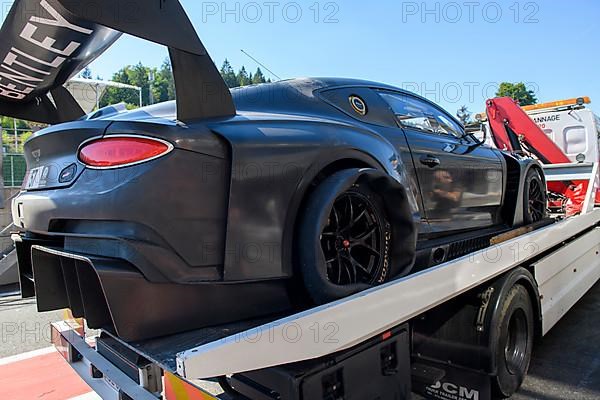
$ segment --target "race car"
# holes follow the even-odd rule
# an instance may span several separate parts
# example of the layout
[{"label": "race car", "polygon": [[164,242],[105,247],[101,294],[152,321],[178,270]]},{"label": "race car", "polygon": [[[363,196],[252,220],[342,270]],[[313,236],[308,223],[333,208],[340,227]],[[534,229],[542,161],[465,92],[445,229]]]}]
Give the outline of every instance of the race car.
[{"label": "race car", "polygon": [[[84,317],[91,328],[105,328],[130,341],[277,313],[309,304],[325,304],[486,246],[494,232],[544,220],[546,209],[544,172],[536,161],[490,148],[466,132],[451,114],[424,98],[392,86],[359,80],[328,78],[304,78],[229,90],[178,2],[127,2],[129,9],[119,11],[120,1],[16,0],[0,33],[0,114],[51,124],[28,140],[24,147],[28,170],[22,192],[13,200],[13,221],[19,229],[16,240],[23,297],[36,296],[39,311],[69,308],[75,317]],[[168,46],[178,95],[175,101],[128,111],[117,105],[85,115],[62,85],[114,43],[122,31]]]}]

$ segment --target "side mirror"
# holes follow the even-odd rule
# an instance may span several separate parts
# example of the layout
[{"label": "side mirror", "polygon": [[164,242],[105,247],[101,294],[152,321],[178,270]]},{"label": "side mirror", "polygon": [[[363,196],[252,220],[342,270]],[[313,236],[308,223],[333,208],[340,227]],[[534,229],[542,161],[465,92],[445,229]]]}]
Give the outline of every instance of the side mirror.
[{"label": "side mirror", "polygon": [[[477,143],[478,146],[484,145],[487,140],[487,127],[485,124],[481,123],[477,125],[472,125],[465,127],[465,133],[462,138],[464,138],[468,136],[472,137]],[[478,134],[481,132],[482,136]]]}]

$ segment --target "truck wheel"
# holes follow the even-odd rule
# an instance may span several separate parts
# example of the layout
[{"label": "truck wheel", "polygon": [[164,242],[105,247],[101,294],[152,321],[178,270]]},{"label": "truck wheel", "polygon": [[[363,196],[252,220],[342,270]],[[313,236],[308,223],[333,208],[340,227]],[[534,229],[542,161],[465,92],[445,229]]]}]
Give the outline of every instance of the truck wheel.
[{"label": "truck wheel", "polygon": [[340,188],[340,174],[335,174],[321,183],[308,198],[304,214],[299,226],[298,235],[298,257],[304,284],[312,300],[318,304],[324,304],[353,294],[385,282],[389,279],[390,265],[389,249],[391,241],[391,228],[381,198],[365,183],[356,183],[349,188]]},{"label": "truck wheel", "polygon": [[492,348],[496,349],[497,375],[494,380],[494,391],[497,398],[502,399],[511,397],[520,387],[527,373],[531,358],[534,334],[534,313],[531,299],[527,290],[521,285],[515,285],[507,294],[500,307],[498,321],[493,338]]},{"label": "truck wheel", "polygon": [[525,180],[524,195],[524,221],[526,225],[538,222],[542,220],[546,217],[547,199],[546,189],[543,183],[543,181],[538,171],[532,168],[528,172]]}]

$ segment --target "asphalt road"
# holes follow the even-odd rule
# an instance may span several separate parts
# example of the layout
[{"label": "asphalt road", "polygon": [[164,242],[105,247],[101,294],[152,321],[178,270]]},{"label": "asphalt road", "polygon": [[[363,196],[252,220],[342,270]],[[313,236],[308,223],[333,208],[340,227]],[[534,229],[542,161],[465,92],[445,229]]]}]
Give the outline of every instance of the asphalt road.
[{"label": "asphalt road", "polygon": [[8,297],[0,297],[0,358],[19,354],[47,347],[51,345],[50,338],[50,323],[63,319],[63,312],[38,313],[36,308],[34,299],[26,300],[21,300],[18,295]]},{"label": "asphalt road", "polygon": [[[520,392],[512,398],[515,400],[600,400],[600,283],[598,283],[536,347],[529,374]],[[15,296],[7,298],[0,298],[0,358],[50,346],[49,323],[63,318],[63,312],[37,313],[34,302],[30,300],[20,300]],[[216,385],[207,384],[206,389],[215,391]]]},{"label": "asphalt road", "polygon": [[588,293],[549,333],[535,348],[529,374],[519,394],[512,398],[516,400],[600,400],[600,283],[597,283]]}]

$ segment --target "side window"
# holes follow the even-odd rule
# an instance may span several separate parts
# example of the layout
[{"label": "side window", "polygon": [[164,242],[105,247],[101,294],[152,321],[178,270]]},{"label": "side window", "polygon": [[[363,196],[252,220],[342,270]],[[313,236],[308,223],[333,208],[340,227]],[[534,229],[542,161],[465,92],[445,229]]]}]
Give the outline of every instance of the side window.
[{"label": "side window", "polygon": [[386,92],[380,92],[381,96],[390,106],[394,113],[399,124],[403,127],[421,130],[430,133],[446,135],[451,135],[459,138],[463,136],[463,128],[444,113],[444,112],[428,103],[408,95]]}]

